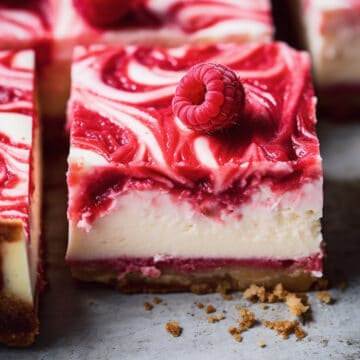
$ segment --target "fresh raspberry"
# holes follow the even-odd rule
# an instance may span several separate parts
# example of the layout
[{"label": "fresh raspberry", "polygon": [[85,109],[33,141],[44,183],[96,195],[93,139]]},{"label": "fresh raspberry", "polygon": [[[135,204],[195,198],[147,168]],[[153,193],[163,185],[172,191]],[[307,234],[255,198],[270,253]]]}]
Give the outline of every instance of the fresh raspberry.
[{"label": "fresh raspberry", "polygon": [[109,27],[115,25],[119,22],[123,16],[127,13],[129,9],[131,4],[131,0],[73,0],[74,6],[82,16],[87,22],[94,26],[101,27]]},{"label": "fresh raspberry", "polygon": [[229,127],[235,123],[239,118],[245,104],[245,94],[243,86],[234,71],[222,64],[203,63],[193,66],[181,80],[176,90],[172,105],[174,113],[188,128],[198,132],[212,132]]}]

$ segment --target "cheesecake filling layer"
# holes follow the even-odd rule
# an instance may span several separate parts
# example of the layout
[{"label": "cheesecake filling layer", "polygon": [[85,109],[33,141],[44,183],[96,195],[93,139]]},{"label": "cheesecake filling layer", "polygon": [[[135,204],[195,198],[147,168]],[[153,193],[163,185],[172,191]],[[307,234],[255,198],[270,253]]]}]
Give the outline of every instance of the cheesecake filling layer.
[{"label": "cheesecake filling layer", "polygon": [[[308,184],[299,191],[286,193],[281,197],[273,197],[268,189],[261,189],[250,202],[231,213],[224,211],[214,217],[209,214],[198,212],[187,200],[176,200],[170,193],[154,191],[133,191],[117,197],[107,214],[97,218],[89,229],[82,222],[76,223],[70,222],[70,231],[67,261],[86,261],[126,257],[131,258],[175,259],[188,258],[254,260],[258,264],[280,260],[299,259],[315,256],[319,251],[322,238],[320,230],[321,206],[322,200],[320,196],[322,185],[319,181],[313,184]],[[319,270],[318,264],[315,264],[313,271]]]}]

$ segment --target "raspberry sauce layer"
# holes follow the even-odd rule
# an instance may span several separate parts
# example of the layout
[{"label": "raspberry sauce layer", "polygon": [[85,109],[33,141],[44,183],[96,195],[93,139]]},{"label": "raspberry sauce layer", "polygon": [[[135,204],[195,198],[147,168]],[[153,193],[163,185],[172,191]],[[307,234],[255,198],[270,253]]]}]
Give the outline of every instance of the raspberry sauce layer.
[{"label": "raspberry sauce layer", "polygon": [[108,268],[118,272],[119,279],[125,276],[129,273],[139,272],[148,277],[159,277],[163,268],[170,268],[182,272],[195,272],[226,267],[246,267],[260,269],[266,269],[289,270],[301,269],[310,272],[322,271],[322,254],[315,254],[307,257],[296,259],[277,259],[261,258],[247,259],[229,258],[225,259],[221,258],[183,258],[167,256],[160,256],[148,258],[135,258],[125,257],[112,259],[84,261],[74,260],[67,260],[67,264],[71,266],[91,266]]},{"label": "raspberry sauce layer", "polygon": [[[216,214],[220,210],[232,211],[248,201],[261,185],[268,187],[276,197],[322,178],[321,161],[315,127],[315,100],[309,72],[309,60],[306,53],[296,51],[281,43],[259,45],[249,44],[245,45],[233,44],[168,49],[139,47],[109,48],[98,46],[77,49],[72,69],[73,83],[68,115],[71,132],[71,146],[68,181],[70,192],[69,218],[77,223],[82,220],[90,224],[98,217],[104,215],[111,207],[116,196],[134,189],[160,189],[173,194],[175,199],[187,199],[198,211]],[[177,84],[190,66],[200,62],[222,63],[233,69],[242,81],[245,89],[247,102],[244,119],[241,123],[227,130],[210,135],[199,134],[186,128],[173,114],[171,104]]]},{"label": "raspberry sauce layer", "polygon": [[31,177],[32,138],[34,110],[33,86],[34,81],[33,66],[33,55],[30,51],[16,52],[0,51],[0,216],[1,220],[21,220],[29,238],[29,226],[30,198],[34,188]]}]

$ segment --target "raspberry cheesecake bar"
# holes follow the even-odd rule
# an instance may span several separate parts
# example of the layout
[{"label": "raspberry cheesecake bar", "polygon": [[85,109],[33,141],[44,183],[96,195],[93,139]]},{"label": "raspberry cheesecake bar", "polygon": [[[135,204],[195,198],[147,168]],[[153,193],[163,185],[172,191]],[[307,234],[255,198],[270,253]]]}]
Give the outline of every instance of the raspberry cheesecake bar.
[{"label": "raspberry cheesecake bar", "polygon": [[39,128],[34,100],[34,55],[31,50],[23,51],[0,51],[0,58],[0,265],[0,343],[15,346],[25,346],[31,344],[38,331],[37,308],[38,293],[42,284],[41,265],[39,255],[40,227],[40,155]]},{"label": "raspberry cheesecake bar", "polygon": [[360,93],[360,0],[335,0],[331,1],[319,0],[298,0],[297,14],[302,23],[304,38],[304,42],[312,55],[315,79],[320,91],[320,100],[326,107],[338,111],[347,112],[354,107],[360,110],[359,100]]},{"label": "raspberry cheesecake bar", "polygon": [[54,43],[53,54],[53,62],[44,69],[44,80],[41,87],[41,96],[48,99],[43,104],[45,113],[55,117],[63,115],[70,88],[70,65],[73,48],[76,44],[89,45],[95,43],[119,45],[132,44],[176,46],[188,43],[197,43],[227,41],[270,41],[273,31],[270,4],[270,0],[184,0],[143,0],[139,1],[123,0],[51,0],[52,35]]},{"label": "raspberry cheesecake bar", "polygon": [[77,48],[72,67],[72,87],[68,110],[68,121],[71,129],[68,177],[69,203],[69,240],[66,258],[74,276],[85,281],[96,281],[113,284],[124,291],[174,291],[191,290],[197,292],[214,291],[225,284],[230,289],[242,289],[252,283],[272,286],[281,281],[289,289],[307,290],[315,278],[322,275],[322,259],[320,219],[322,215],[322,171],[319,145],[315,130],[315,100],[309,70],[310,65],[307,53],[294,51],[283,43],[265,44],[233,44],[190,46],[168,49],[153,47],[130,46],[118,48],[95,46]]}]

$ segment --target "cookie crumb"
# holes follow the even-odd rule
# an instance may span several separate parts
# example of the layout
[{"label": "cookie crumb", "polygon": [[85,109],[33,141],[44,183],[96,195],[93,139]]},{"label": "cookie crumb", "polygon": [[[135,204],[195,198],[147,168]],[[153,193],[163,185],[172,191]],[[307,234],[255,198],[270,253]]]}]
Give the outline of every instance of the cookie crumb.
[{"label": "cookie crumb", "polygon": [[259,347],[263,348],[267,345],[266,344],[263,340],[259,340],[258,343]]},{"label": "cookie crumb", "polygon": [[162,301],[162,299],[158,297],[154,297],[153,299],[153,303],[156,304],[160,304]]},{"label": "cookie crumb", "polygon": [[243,338],[240,334],[240,332],[239,328],[235,327],[230,327],[229,326],[228,331],[235,341],[240,342],[244,339]]},{"label": "cookie crumb", "polygon": [[258,286],[254,284],[252,284],[244,291],[243,296],[243,297],[249,301],[254,302],[255,302],[259,300],[262,302],[266,302],[266,291],[264,287],[262,286]]},{"label": "cookie crumb", "polygon": [[295,329],[295,335],[297,339],[298,340],[299,340],[303,339],[306,335],[306,333],[302,328],[298,327],[296,328]]},{"label": "cookie crumb", "polygon": [[181,335],[182,329],[178,322],[176,321],[170,321],[168,322],[167,322],[165,327],[167,332],[173,336],[175,337],[179,337]]},{"label": "cookie crumb", "polygon": [[242,318],[242,320],[238,320],[240,332],[246,331],[247,330],[254,325],[255,321],[256,321],[255,316],[255,314],[246,308],[245,307],[240,309],[239,314]]},{"label": "cookie crumb", "polygon": [[286,320],[282,321],[269,321],[265,320],[263,323],[265,326],[276,331],[277,334],[282,336],[284,340],[285,339],[288,339],[291,334],[295,334],[296,338],[299,340],[305,337],[306,336],[306,332],[301,328],[300,329],[299,323],[297,320],[291,321]]},{"label": "cookie crumb", "polygon": [[208,315],[209,314],[216,312],[216,308],[212,305],[210,304],[206,306],[205,311]]},{"label": "cookie crumb", "polygon": [[151,311],[153,309],[153,305],[152,304],[148,302],[144,302],[144,304],[143,304],[146,311]]},{"label": "cookie crumb", "polygon": [[286,295],[286,303],[288,307],[289,312],[294,315],[298,317],[302,315],[308,311],[309,310],[309,306],[303,304],[302,299],[297,296],[296,294],[290,293]]},{"label": "cookie crumb", "polygon": [[200,309],[204,308],[204,305],[201,303],[196,303],[197,308]]},{"label": "cookie crumb", "polygon": [[267,305],[264,303],[260,303],[260,307],[263,311],[264,310],[268,309],[268,305]]},{"label": "cookie crumb", "polygon": [[330,304],[332,301],[332,299],[328,291],[319,291],[321,292],[317,292],[316,295],[317,299],[318,299],[322,302],[326,304]]},{"label": "cookie crumb", "polygon": [[209,323],[215,323],[220,321],[226,318],[225,317],[225,316],[223,312],[216,315],[216,314],[209,315],[207,319]]}]

